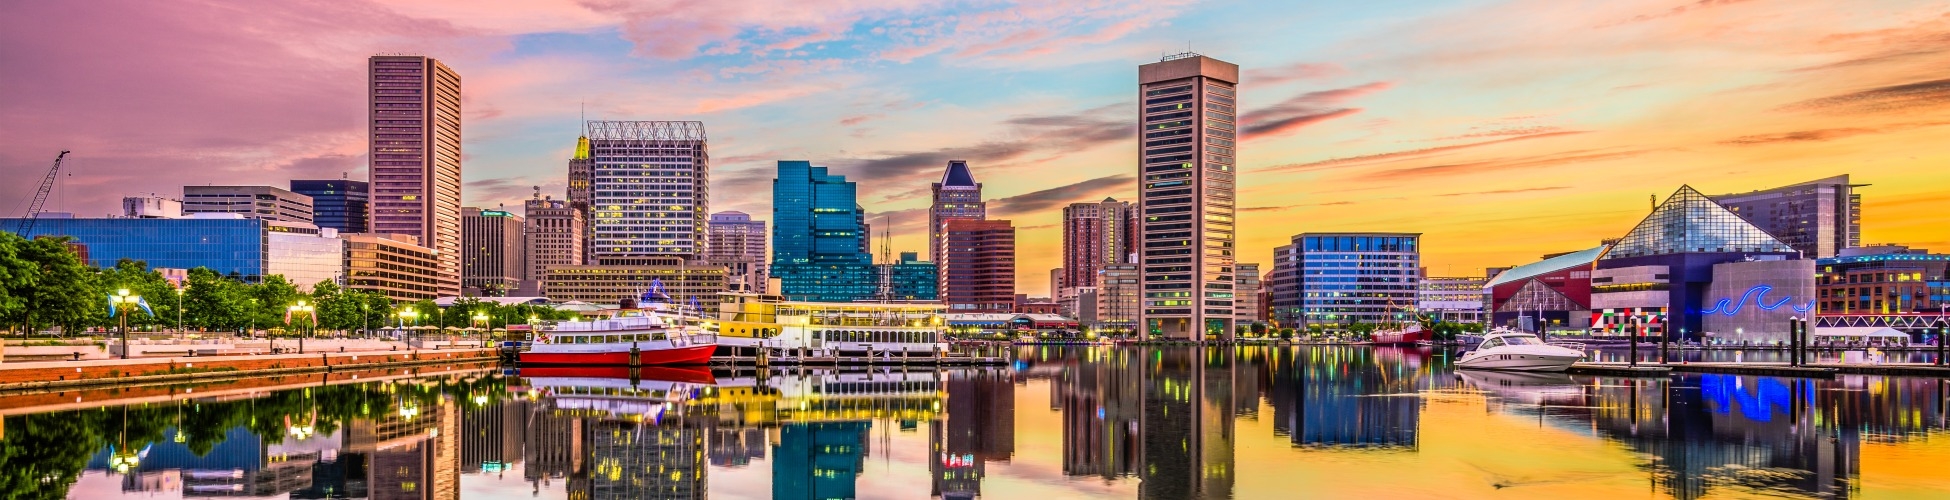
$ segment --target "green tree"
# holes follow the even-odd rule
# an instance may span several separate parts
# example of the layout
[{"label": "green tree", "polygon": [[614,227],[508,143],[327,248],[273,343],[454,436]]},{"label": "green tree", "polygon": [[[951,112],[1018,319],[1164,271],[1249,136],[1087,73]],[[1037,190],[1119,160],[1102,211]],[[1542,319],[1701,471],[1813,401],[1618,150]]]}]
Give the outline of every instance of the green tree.
[{"label": "green tree", "polygon": [[43,325],[61,326],[65,334],[71,335],[86,327],[101,324],[106,317],[107,295],[99,288],[96,273],[78,258],[66,244],[69,240],[64,237],[48,237],[23,241],[19,248],[20,258],[28,262],[27,272],[34,275],[28,280],[36,284],[25,290],[20,322],[31,332]]},{"label": "green tree", "polygon": [[[304,298],[293,285],[280,275],[273,275],[268,277],[261,283],[246,285],[248,298],[255,299],[251,304],[249,312],[255,319],[255,324],[261,327],[288,326],[285,322],[289,306],[296,305],[300,299]],[[293,325],[304,323],[296,317],[292,317]]]},{"label": "green tree", "polygon": [[248,311],[250,303],[244,292],[244,285],[221,275],[208,268],[198,267],[188,271],[188,287],[184,299],[189,325],[205,329],[234,330],[247,327],[249,320]]},{"label": "green tree", "polygon": [[38,275],[33,264],[22,255],[22,246],[26,244],[26,240],[11,232],[0,231],[0,322],[4,322],[11,331],[19,323],[17,319],[24,316],[29,291],[36,285]]}]

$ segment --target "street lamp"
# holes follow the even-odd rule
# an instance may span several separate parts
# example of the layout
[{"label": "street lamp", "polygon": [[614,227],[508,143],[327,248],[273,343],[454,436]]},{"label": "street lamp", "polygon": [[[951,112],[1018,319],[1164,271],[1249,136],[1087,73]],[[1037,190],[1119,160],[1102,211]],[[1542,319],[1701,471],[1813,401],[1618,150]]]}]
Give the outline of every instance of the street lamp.
[{"label": "street lamp", "polygon": [[[314,314],[315,310],[315,306],[309,304],[304,300],[300,300],[297,304],[288,307],[288,316],[287,323],[290,323],[289,317],[302,314],[307,316],[311,321],[309,326],[315,326],[316,318]],[[302,354],[304,352],[303,341],[309,329],[306,331],[300,331],[298,337],[298,353]]]},{"label": "street lamp", "polygon": [[491,327],[491,322],[489,322],[489,317],[484,313],[477,313],[472,316],[472,319],[475,323],[480,324],[477,328],[481,328],[482,339],[484,344],[488,341],[488,336],[487,327]]},{"label": "street lamp", "polygon": [[176,288],[176,294],[178,297],[177,311],[178,315],[178,328],[177,333],[180,335],[184,333],[183,310],[182,303],[187,285],[187,281],[183,286]]},{"label": "street lamp", "polygon": [[410,320],[413,321],[416,327],[417,325],[418,314],[412,307],[408,307],[398,313],[398,314],[401,319],[400,328],[405,329],[405,323]]},{"label": "street lamp", "polygon": [[140,303],[141,299],[139,295],[132,295],[129,289],[123,288],[118,290],[116,295],[110,298],[113,305],[120,325],[122,346],[121,359],[129,359],[130,348],[127,320],[128,313],[126,308],[135,307]]}]

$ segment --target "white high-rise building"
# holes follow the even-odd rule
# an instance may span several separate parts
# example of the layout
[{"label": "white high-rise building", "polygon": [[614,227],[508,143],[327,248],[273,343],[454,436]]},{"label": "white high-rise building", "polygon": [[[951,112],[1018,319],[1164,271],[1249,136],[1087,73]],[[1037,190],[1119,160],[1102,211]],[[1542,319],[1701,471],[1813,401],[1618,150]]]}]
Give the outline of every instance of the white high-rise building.
[{"label": "white high-rise building", "polygon": [[705,256],[709,191],[709,161],[706,137],[702,121],[590,121],[586,123],[590,149],[590,245],[591,259],[612,257],[678,256],[690,260]]}]

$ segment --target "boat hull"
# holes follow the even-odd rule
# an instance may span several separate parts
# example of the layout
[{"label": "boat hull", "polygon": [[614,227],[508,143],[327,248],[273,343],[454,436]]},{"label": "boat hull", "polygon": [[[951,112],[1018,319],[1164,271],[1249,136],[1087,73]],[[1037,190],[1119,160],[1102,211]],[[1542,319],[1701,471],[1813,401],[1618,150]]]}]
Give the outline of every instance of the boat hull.
[{"label": "boat hull", "polygon": [[[620,350],[565,352],[522,352],[518,359],[521,364],[538,365],[594,365],[629,366],[631,354],[626,346]],[[708,365],[711,359],[716,344],[702,344],[690,346],[643,350],[638,353],[638,365]]]},{"label": "boat hull", "polygon": [[1516,371],[1554,372],[1564,372],[1573,364],[1582,358],[1581,354],[1576,356],[1568,355],[1536,354],[1519,353],[1517,354],[1489,354],[1467,357],[1456,362],[1459,368],[1472,369]]},{"label": "boat hull", "polygon": [[1432,332],[1427,330],[1414,330],[1410,331],[1399,331],[1377,332],[1371,334],[1371,344],[1376,345],[1414,345],[1419,342],[1429,342],[1433,340]]}]

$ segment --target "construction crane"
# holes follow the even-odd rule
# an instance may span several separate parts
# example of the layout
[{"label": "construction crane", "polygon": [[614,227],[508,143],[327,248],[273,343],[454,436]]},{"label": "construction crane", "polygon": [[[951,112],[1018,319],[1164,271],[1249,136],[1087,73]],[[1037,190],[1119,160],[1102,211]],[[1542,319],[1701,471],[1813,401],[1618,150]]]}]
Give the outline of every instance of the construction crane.
[{"label": "construction crane", "polygon": [[65,156],[70,152],[65,150],[60,152],[29,206],[27,211],[22,218],[16,229],[16,234],[25,237],[32,237],[28,235],[33,229],[37,218],[40,214],[57,178],[61,164]]}]

